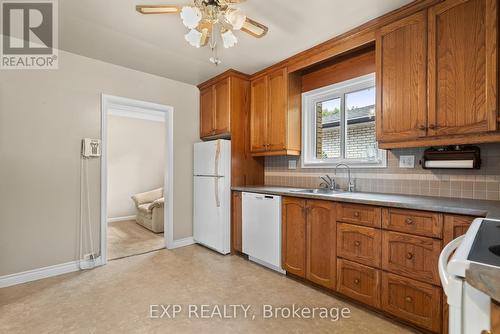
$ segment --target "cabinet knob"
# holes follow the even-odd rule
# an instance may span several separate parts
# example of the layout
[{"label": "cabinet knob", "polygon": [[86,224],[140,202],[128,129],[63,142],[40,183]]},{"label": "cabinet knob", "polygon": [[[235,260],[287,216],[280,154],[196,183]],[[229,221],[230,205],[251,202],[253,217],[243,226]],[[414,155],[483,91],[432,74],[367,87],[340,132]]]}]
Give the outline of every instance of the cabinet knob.
[{"label": "cabinet knob", "polygon": [[360,241],[356,240],[354,243],[354,245],[358,247],[358,245],[359,247],[361,243],[360,242]]},{"label": "cabinet knob", "polygon": [[360,280],[359,279],[355,279],[354,282],[355,284],[359,284],[360,282]]},{"label": "cabinet knob", "polygon": [[357,211],[355,211],[354,214],[354,216],[358,218],[360,215],[361,214]]},{"label": "cabinet knob", "polygon": [[406,296],[405,299],[406,302],[411,303],[413,302],[413,298],[409,296]]},{"label": "cabinet knob", "polygon": [[406,256],[406,258],[410,260],[413,259],[414,255],[413,253],[409,252],[408,252]]},{"label": "cabinet knob", "polygon": [[419,125],[419,128],[418,126],[419,130],[423,130],[422,131],[427,129],[428,128],[424,125]]},{"label": "cabinet knob", "polygon": [[411,225],[415,223],[414,222],[411,218],[406,218],[405,222],[407,225]]}]

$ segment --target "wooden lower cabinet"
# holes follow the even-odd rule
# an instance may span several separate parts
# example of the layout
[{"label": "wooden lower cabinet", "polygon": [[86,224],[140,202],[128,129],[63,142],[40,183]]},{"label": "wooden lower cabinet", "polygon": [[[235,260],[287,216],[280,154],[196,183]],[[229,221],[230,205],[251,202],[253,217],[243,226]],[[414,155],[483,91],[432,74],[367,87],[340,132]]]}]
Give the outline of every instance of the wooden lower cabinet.
[{"label": "wooden lower cabinet", "polygon": [[337,220],[347,223],[372,227],[380,228],[381,224],[381,208],[368,205],[352,204],[346,203],[342,203],[338,205]]},{"label": "wooden lower cabinet", "polygon": [[417,235],[430,237],[441,238],[443,222],[442,214],[431,212],[388,208],[382,210],[382,225],[384,229],[407,233]]},{"label": "wooden lower cabinet", "polygon": [[338,223],[337,228],[337,255],[344,258],[363,264],[379,268],[381,264],[381,230],[367,227],[343,223]]},{"label": "wooden lower cabinet", "polygon": [[330,201],[308,200],[306,208],[307,216],[307,266],[306,279],[330,289],[335,289],[336,271],[336,240],[335,203]]},{"label": "wooden lower cabinet", "polygon": [[342,294],[368,305],[378,308],[380,307],[380,294],[381,272],[376,269],[343,259],[337,259],[337,291]]},{"label": "wooden lower cabinet", "polygon": [[306,276],[306,200],[297,198],[283,197],[282,206],[282,266],[285,271],[300,277],[305,278]]},{"label": "wooden lower cabinet", "polygon": [[385,270],[426,282],[440,285],[440,280],[438,272],[438,260],[442,246],[441,240],[388,231],[383,231],[382,238],[382,268]]},{"label": "wooden lower cabinet", "polygon": [[382,272],[382,285],[381,304],[382,310],[421,327],[425,328],[434,332],[440,332],[442,319],[441,314],[442,292],[440,288],[432,285],[420,282],[394,274]]},{"label": "wooden lower cabinet", "polygon": [[232,209],[231,216],[232,214],[231,234],[231,238],[232,252],[242,252],[242,192],[232,192]]}]

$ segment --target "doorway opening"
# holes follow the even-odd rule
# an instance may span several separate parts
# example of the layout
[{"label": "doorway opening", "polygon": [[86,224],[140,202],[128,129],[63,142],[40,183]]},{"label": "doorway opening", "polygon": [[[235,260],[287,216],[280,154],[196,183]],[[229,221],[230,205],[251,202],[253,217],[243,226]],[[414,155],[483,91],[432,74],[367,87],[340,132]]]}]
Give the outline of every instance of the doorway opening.
[{"label": "doorway opening", "polygon": [[108,95],[102,95],[102,153],[101,176],[101,255],[103,262],[145,253],[164,248],[171,248],[173,241],[172,235],[173,161],[173,107]]}]

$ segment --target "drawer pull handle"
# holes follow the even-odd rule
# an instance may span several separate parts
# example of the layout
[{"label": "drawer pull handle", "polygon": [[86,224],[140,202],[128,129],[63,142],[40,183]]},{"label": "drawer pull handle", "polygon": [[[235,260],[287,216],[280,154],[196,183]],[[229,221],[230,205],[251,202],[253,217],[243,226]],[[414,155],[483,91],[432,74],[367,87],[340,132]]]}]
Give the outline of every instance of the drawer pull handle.
[{"label": "drawer pull handle", "polygon": [[406,296],[405,299],[406,302],[410,303],[414,302],[413,301],[412,297],[408,296]]},{"label": "drawer pull handle", "polygon": [[405,222],[407,225],[411,225],[415,223],[414,222],[411,218],[407,218],[405,221]]},{"label": "drawer pull handle", "polygon": [[356,240],[354,243],[355,246],[358,247],[359,247],[361,243],[359,243],[361,242]]},{"label": "drawer pull handle", "polygon": [[359,279],[355,279],[354,282],[355,284],[359,284],[360,282],[360,280]]},{"label": "drawer pull handle", "polygon": [[406,256],[407,259],[410,260],[414,258],[414,254],[410,252],[408,252]]},{"label": "drawer pull handle", "polygon": [[354,215],[357,219],[360,215],[360,213],[356,211],[355,213],[354,211]]}]

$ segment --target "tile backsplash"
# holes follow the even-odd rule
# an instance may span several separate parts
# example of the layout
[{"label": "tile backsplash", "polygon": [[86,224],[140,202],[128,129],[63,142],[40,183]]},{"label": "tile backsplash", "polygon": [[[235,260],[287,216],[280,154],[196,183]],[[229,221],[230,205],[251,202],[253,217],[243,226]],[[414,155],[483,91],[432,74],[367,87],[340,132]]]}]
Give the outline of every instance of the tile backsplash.
[{"label": "tile backsplash", "polygon": [[[425,148],[407,149],[397,149],[388,151],[387,168],[372,168],[352,169],[351,173],[355,183],[355,191],[447,197],[500,200],[500,144],[480,144],[482,165],[480,170],[424,170],[419,163]],[[265,184],[277,186],[310,187],[317,187],[321,181],[319,177],[327,174],[334,177],[334,168],[301,168],[301,162],[299,157],[266,157],[265,164]],[[415,155],[415,169],[399,168],[399,159],[400,155]],[[341,188],[345,188],[347,181],[347,171],[343,168],[338,170],[337,181]],[[288,160],[297,160],[297,169],[288,169]]]}]

